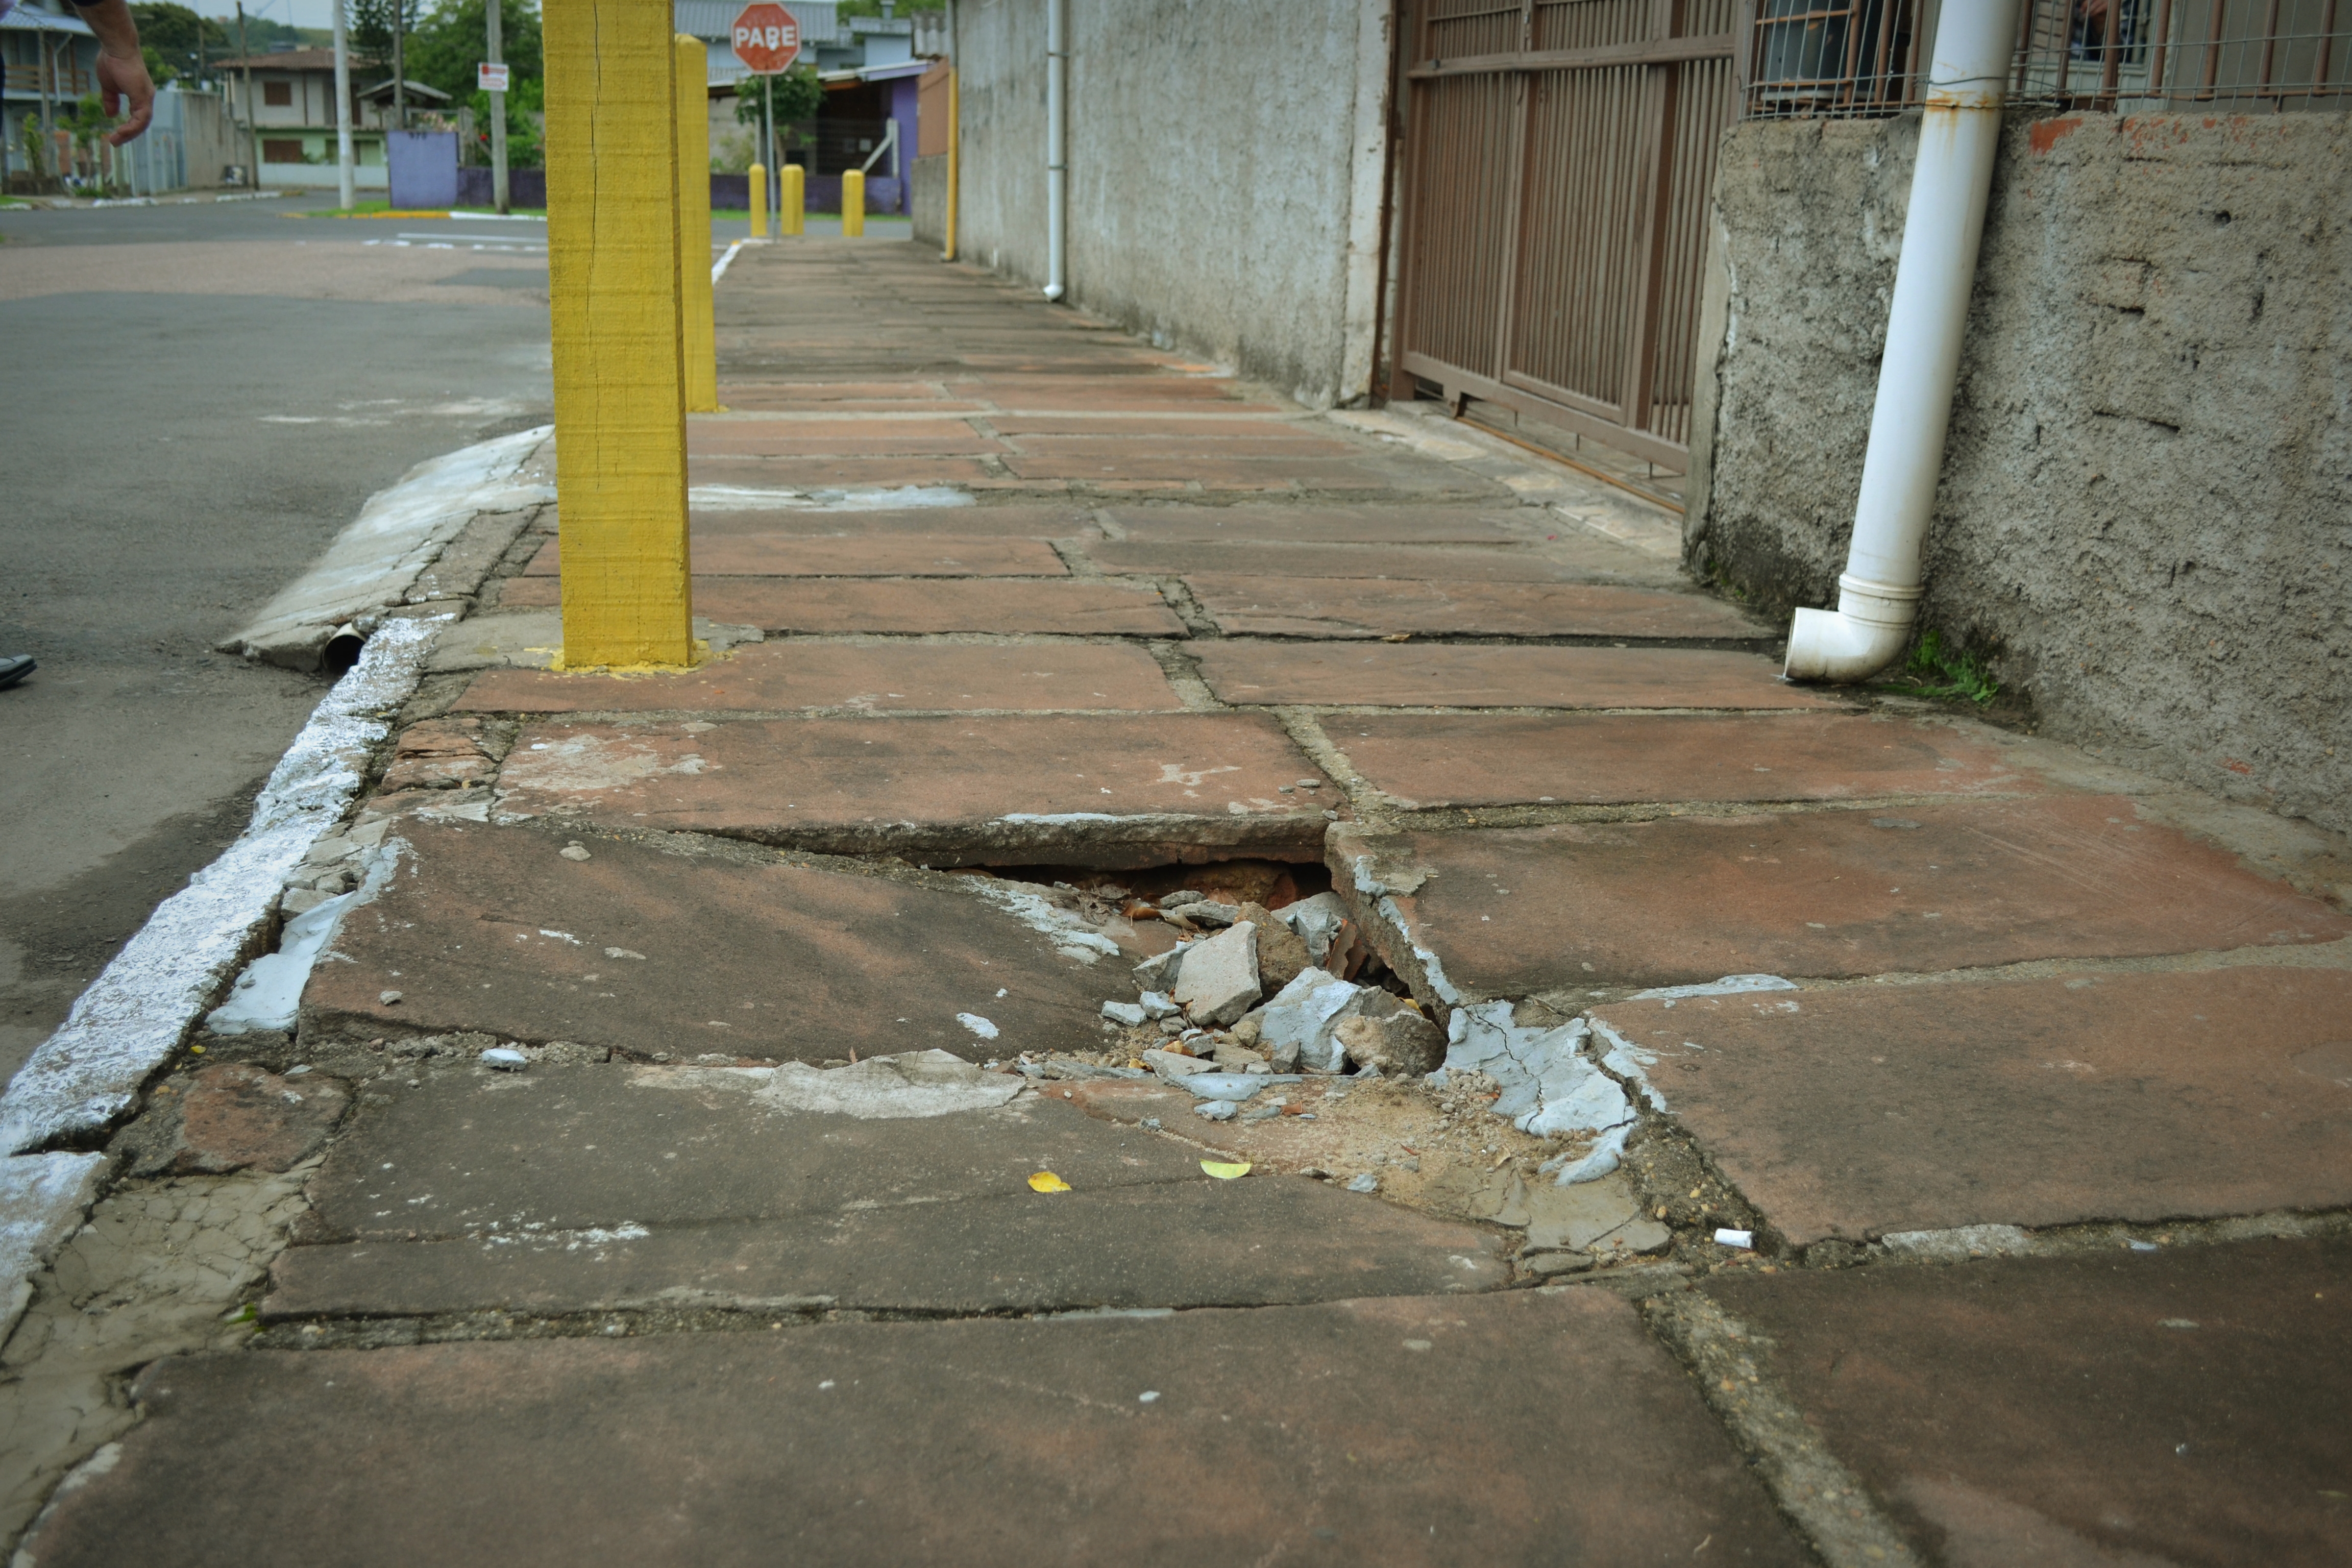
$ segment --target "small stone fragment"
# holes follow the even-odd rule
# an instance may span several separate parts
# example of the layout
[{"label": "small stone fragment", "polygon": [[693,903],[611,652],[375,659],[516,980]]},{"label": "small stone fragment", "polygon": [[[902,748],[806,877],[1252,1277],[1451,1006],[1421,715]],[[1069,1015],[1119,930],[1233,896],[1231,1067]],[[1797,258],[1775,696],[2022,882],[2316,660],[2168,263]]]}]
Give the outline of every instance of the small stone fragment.
[{"label": "small stone fragment", "polygon": [[1139,1005],[1147,1018],[1158,1020],[1176,1016],[1181,1010],[1170,996],[1159,991],[1146,991],[1139,996]]},{"label": "small stone fragment", "polygon": [[1172,1051],[1148,1049],[1139,1056],[1146,1067],[1163,1079],[1172,1080],[1212,1070],[1210,1062]]},{"label": "small stone fragment", "polygon": [[479,1060],[486,1066],[495,1070],[520,1071],[528,1066],[528,1058],[522,1051],[508,1047],[493,1047],[481,1052]]},{"label": "small stone fragment", "polygon": [[1255,926],[1240,921],[1215,937],[1194,944],[1182,966],[1173,995],[1197,1024],[1231,1025],[1257,1003],[1261,993],[1255,946]]},{"label": "small stone fragment", "polygon": [[1592,1268],[1596,1260],[1589,1254],[1577,1251],[1548,1251],[1525,1254],[1517,1260],[1522,1272],[1540,1278],[1547,1278],[1585,1271]]},{"label": "small stone fragment", "polygon": [[1280,911],[1278,918],[1302,940],[1313,963],[1320,963],[1328,951],[1333,936],[1347,918],[1344,905],[1335,893],[1326,892],[1292,903]]},{"label": "small stone fragment", "polygon": [[1359,1174],[1346,1183],[1346,1190],[1353,1193],[1369,1194],[1378,1193],[1380,1184],[1378,1179],[1370,1172]]},{"label": "small stone fragment", "polygon": [[1355,1016],[1339,1021],[1333,1037],[1351,1060],[1389,1076],[1423,1075],[1436,1069],[1446,1051],[1446,1035],[1417,1012],[1402,1008],[1384,1017]]},{"label": "small stone fragment", "polygon": [[1129,1026],[1139,1026],[1151,1016],[1140,1004],[1114,1001],[1105,1001],[1101,1007],[1102,1016],[1115,1023]]},{"label": "small stone fragment", "polygon": [[1189,946],[1181,945],[1162,953],[1157,954],[1137,964],[1133,972],[1140,987],[1150,992],[1167,993],[1173,991],[1182,964],[1192,950]]},{"label": "small stone fragment", "polygon": [[591,854],[583,846],[575,841],[570,844],[559,852],[562,858],[577,862],[585,861],[591,858]]},{"label": "small stone fragment", "polygon": [[1232,926],[1242,916],[1238,906],[1205,900],[1184,906],[1180,912],[1187,920],[1201,929],[1222,929]]},{"label": "small stone fragment", "polygon": [[1195,1114],[1212,1121],[1227,1121],[1233,1120],[1240,1109],[1235,1101],[1225,1100],[1213,1100],[1196,1104],[1194,1108]]},{"label": "small stone fragment", "polygon": [[1313,959],[1305,942],[1275,914],[1256,903],[1242,904],[1237,918],[1256,927],[1257,960],[1262,988],[1270,991],[1278,990],[1302,971],[1313,965]]},{"label": "small stone fragment", "polygon": [[380,993],[379,1001],[381,1005],[398,1005],[403,999],[404,993],[397,990],[384,990]]}]

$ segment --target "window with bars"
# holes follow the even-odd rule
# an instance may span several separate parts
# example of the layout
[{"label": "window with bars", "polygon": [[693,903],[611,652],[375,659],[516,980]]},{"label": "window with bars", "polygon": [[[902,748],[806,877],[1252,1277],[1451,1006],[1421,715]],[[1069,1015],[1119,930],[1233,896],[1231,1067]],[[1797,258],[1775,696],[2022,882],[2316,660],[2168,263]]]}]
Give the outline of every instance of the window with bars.
[{"label": "window with bars", "polygon": [[[2088,109],[2146,112],[2219,105],[2234,113],[2352,110],[2352,0],[2024,0],[2010,93],[2011,101],[2054,110]],[[1895,113],[1923,103],[1938,0],[1756,0],[1744,117],[1856,117]]]}]

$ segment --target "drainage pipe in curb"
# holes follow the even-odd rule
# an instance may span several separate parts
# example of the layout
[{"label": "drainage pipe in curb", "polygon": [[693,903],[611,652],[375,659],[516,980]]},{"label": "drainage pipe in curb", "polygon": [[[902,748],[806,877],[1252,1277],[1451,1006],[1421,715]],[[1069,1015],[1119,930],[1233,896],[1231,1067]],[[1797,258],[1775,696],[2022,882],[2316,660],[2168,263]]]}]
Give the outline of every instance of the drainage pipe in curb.
[{"label": "drainage pipe in curb", "polygon": [[1923,121],[1849,555],[1836,611],[1796,610],[1784,669],[1789,679],[1847,682],[1865,679],[1892,663],[1907,643],[1921,592],[1921,549],[1943,459],[1966,321],[2000,131],[2003,91],[2018,33],[2018,0],[1948,0],[1937,25]]}]

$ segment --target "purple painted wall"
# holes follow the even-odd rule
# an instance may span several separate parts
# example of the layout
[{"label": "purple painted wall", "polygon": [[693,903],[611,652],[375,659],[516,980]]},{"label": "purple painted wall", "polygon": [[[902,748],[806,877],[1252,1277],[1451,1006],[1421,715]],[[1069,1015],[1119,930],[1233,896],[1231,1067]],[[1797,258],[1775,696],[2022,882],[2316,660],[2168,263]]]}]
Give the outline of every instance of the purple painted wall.
[{"label": "purple painted wall", "polygon": [[[544,170],[537,168],[509,169],[509,205],[521,209],[543,209],[546,204]],[[493,205],[492,171],[486,167],[467,166],[457,170],[458,183],[456,206],[489,206]]]}]

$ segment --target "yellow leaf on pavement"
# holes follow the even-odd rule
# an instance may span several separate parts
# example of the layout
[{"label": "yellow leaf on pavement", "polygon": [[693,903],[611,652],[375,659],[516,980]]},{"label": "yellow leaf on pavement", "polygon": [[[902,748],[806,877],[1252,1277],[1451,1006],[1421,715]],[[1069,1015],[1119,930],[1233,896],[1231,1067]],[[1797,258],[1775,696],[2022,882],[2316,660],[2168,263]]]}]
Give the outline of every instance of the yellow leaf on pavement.
[{"label": "yellow leaf on pavement", "polygon": [[1052,1172],[1037,1172],[1028,1179],[1028,1185],[1034,1191],[1042,1193],[1071,1192],[1071,1186]]},{"label": "yellow leaf on pavement", "polygon": [[1251,1163],[1220,1163],[1203,1159],[1200,1163],[1203,1172],[1213,1177],[1223,1180],[1237,1179],[1248,1173],[1252,1168]]}]

